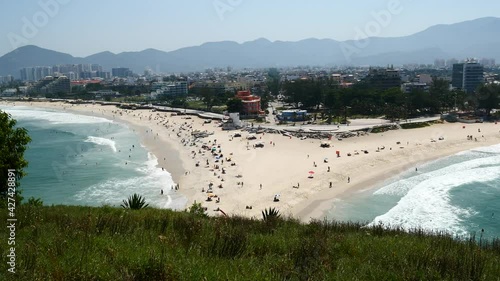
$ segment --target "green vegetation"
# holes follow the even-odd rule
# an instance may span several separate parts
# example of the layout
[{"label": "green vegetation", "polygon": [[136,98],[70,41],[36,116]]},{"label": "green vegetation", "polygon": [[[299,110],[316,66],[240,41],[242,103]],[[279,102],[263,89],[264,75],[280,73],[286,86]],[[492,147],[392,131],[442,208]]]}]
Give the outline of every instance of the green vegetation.
[{"label": "green vegetation", "polygon": [[[500,275],[500,241],[475,243],[473,239],[466,241],[458,241],[447,235],[442,234],[430,235],[418,230],[408,233],[397,230],[387,230],[381,225],[366,229],[360,224],[315,221],[305,225],[291,219],[276,218],[273,224],[262,220],[233,217],[208,218],[202,215],[149,208],[136,211],[118,208],[104,207],[99,208],[66,206],[38,207],[31,205],[22,205],[17,208],[18,227],[16,233],[17,272],[13,280],[362,280],[497,280]],[[6,249],[2,248],[3,261],[0,266],[2,276],[7,277]],[[7,232],[1,231],[0,240],[7,241]],[[0,220],[6,221],[6,212],[0,212]]]},{"label": "green vegetation", "polygon": [[282,216],[279,214],[279,210],[278,210],[275,208],[270,208],[263,211],[262,212],[262,216],[264,221],[268,222],[269,221],[276,220]]},{"label": "green vegetation", "polygon": [[412,129],[428,127],[432,125],[430,122],[420,122],[418,123],[408,123],[402,124],[400,125],[402,129]]},{"label": "green vegetation", "polygon": [[484,85],[479,88],[477,94],[467,94],[461,90],[449,90],[449,82],[442,79],[434,78],[428,92],[417,90],[410,93],[405,93],[399,88],[381,89],[367,81],[359,82],[349,88],[342,88],[334,81],[330,79],[306,80],[287,81],[282,86],[285,97],[285,102],[294,104],[295,107],[306,109],[313,112],[321,111],[332,119],[332,115],[341,116],[361,115],[366,116],[384,116],[388,119],[394,121],[407,118],[454,111],[456,109],[467,111],[482,111],[484,115],[489,116],[491,109],[498,108],[500,101],[500,86],[494,85]]},{"label": "green vegetation", "polygon": [[145,198],[137,194],[134,194],[127,199],[128,200],[123,200],[123,202],[121,205],[122,207],[126,209],[137,210],[145,208],[149,206],[149,204],[146,204]]},{"label": "green vegetation", "polygon": [[373,133],[382,133],[391,130],[397,130],[398,128],[398,126],[394,125],[383,125],[375,127],[374,127],[368,132]]},{"label": "green vegetation", "polygon": [[[26,129],[22,128],[16,128],[17,121],[11,118],[10,114],[0,111],[0,199],[1,201],[0,206],[6,205],[8,193],[13,193],[12,189],[9,190],[8,182],[9,174],[9,170],[15,171],[15,187],[18,187],[20,179],[25,175],[24,168],[28,166],[28,162],[24,158],[24,153],[31,140]],[[19,190],[15,189],[16,197],[19,202],[23,199],[19,194]]]},{"label": "green vegetation", "polygon": [[232,98],[228,100],[226,104],[227,106],[227,110],[231,113],[242,113],[244,108],[242,99]]}]

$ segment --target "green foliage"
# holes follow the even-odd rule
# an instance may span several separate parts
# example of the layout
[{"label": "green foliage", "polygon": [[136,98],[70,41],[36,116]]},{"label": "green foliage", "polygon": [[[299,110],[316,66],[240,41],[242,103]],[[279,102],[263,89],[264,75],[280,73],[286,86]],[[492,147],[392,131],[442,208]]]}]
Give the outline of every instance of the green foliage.
[{"label": "green foliage", "polygon": [[18,187],[21,178],[26,175],[24,168],[28,166],[28,162],[24,158],[24,153],[27,149],[27,145],[31,142],[31,138],[29,137],[28,132],[25,128],[16,128],[17,120],[12,119],[10,115],[0,110],[0,199],[5,202],[4,198],[8,190],[8,181],[9,175],[8,171],[11,169],[15,171],[16,187]]},{"label": "green foliage", "polygon": [[274,95],[278,95],[280,90],[280,74],[277,68],[270,68],[267,74],[267,87],[273,96]]},{"label": "green foliage", "polygon": [[145,198],[137,194],[134,194],[127,199],[128,200],[123,200],[123,202],[121,205],[124,209],[128,209],[137,210],[145,208],[149,206],[149,204],[146,204]]},{"label": "green foliage", "polygon": [[243,101],[240,99],[234,98],[232,98],[228,100],[226,104],[227,105],[227,109],[229,113],[239,113],[243,112]]},{"label": "green foliage", "polygon": [[411,129],[422,128],[431,126],[432,125],[428,122],[421,122],[417,123],[408,123],[402,124],[400,125],[402,129]]},{"label": "green foliage", "polygon": [[500,85],[490,84],[488,85],[484,85],[479,88],[477,96],[478,102],[478,107],[484,110],[487,116],[490,116],[492,109],[500,109]]},{"label": "green foliage", "polygon": [[[500,275],[500,240],[477,243],[473,236],[470,240],[460,241],[444,233],[430,234],[416,229],[407,234],[399,229],[388,229],[381,225],[366,228],[360,223],[346,223],[322,221],[312,221],[305,225],[291,219],[281,219],[272,232],[268,232],[266,221],[236,217],[213,218],[197,216],[189,213],[147,208],[140,212],[130,212],[111,207],[53,206],[34,207],[25,203],[17,207],[16,214],[19,221],[16,230],[16,250],[17,258],[16,275],[8,275],[6,261],[0,264],[5,280],[497,280]],[[0,212],[0,220],[6,221],[8,212]],[[0,239],[6,241],[8,232],[2,231]]]},{"label": "green foliage", "polygon": [[[379,116],[383,115],[392,120],[405,119],[410,117],[447,112],[457,108],[463,110],[473,110],[480,102],[491,105],[499,104],[494,101],[498,95],[487,93],[478,97],[469,97],[462,91],[457,90],[449,91],[449,81],[434,78],[428,92],[418,91],[407,93],[402,92],[400,88],[393,88],[385,89],[366,82],[359,82],[348,88],[340,88],[336,82],[327,79],[286,81],[282,86],[286,102],[291,103],[298,107],[314,110],[319,110],[319,105],[323,105],[322,112],[328,114],[330,124],[333,115],[340,116],[345,115],[345,107],[349,107],[349,114],[360,115]],[[482,108],[488,108],[481,104]]]},{"label": "green foliage", "polygon": [[189,209],[189,213],[192,214],[196,216],[206,217],[209,215],[207,215],[204,207],[202,207],[202,205],[203,204],[194,202],[190,208]]},{"label": "green foliage", "polygon": [[39,198],[30,197],[27,202],[26,204],[29,205],[36,207],[43,206],[43,201]]},{"label": "green foliage", "polygon": [[266,209],[263,211],[261,211],[264,222],[265,221],[277,220],[281,215],[279,214],[279,210],[275,209],[277,208],[273,208],[269,207],[271,208]]}]

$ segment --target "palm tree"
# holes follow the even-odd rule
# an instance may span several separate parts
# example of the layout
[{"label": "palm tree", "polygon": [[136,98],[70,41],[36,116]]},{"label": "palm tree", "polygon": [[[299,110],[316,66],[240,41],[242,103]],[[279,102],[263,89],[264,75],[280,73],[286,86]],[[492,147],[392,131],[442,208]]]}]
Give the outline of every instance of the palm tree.
[{"label": "palm tree", "polygon": [[134,194],[127,199],[129,200],[123,200],[123,202],[121,205],[123,208],[128,209],[137,210],[148,207],[150,205],[145,203],[145,198],[137,194]]}]

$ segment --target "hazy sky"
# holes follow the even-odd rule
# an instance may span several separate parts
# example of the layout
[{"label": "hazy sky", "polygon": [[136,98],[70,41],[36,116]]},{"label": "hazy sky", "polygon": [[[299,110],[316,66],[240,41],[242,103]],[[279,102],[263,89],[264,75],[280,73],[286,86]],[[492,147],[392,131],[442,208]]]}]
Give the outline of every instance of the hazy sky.
[{"label": "hazy sky", "polygon": [[[408,35],[421,31],[432,25],[454,23],[489,16],[500,17],[500,1],[484,0],[330,0],[150,0],[137,1],[116,0],[0,0],[0,56],[13,50],[18,46],[30,44],[71,54],[75,56],[86,56],[99,52],[108,50],[115,53],[126,51],[138,51],[149,48],[169,51],[184,47],[198,45],[207,42],[228,40],[242,42],[263,38],[271,40],[295,41],[308,38],[330,38],[338,40],[354,39],[361,36],[357,30],[365,30],[371,28],[376,35],[386,37]],[[384,17],[378,19],[374,14],[390,14],[390,18]],[[376,20],[379,29],[373,26]]]}]

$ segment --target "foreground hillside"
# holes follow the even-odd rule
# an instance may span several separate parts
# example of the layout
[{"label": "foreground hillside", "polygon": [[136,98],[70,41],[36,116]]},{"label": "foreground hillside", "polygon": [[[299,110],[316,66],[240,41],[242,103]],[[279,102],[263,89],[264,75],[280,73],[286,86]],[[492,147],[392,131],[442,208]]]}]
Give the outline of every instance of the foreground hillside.
[{"label": "foreground hillside", "polygon": [[[381,227],[367,229],[355,224],[320,223],[300,224],[293,220],[271,219],[267,221],[238,218],[207,218],[203,216],[155,209],[146,209],[135,211],[106,207],[99,208],[62,206],[48,207],[38,207],[23,205],[16,208],[17,224],[16,235],[17,271],[16,275],[7,274],[6,247],[2,247],[2,258],[0,279],[11,280],[500,280],[500,243],[488,243],[458,242],[445,235],[429,236],[417,231],[412,234],[385,230]],[[7,241],[7,233],[3,230],[0,235],[1,241]],[[2,212],[0,218],[6,222],[6,212]]]}]

